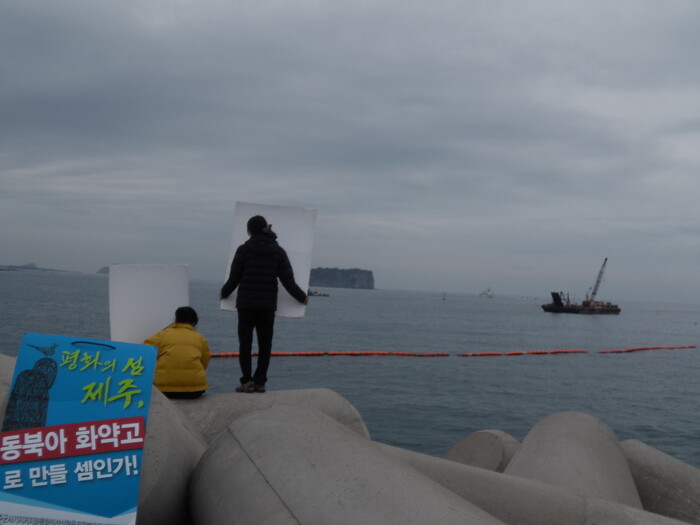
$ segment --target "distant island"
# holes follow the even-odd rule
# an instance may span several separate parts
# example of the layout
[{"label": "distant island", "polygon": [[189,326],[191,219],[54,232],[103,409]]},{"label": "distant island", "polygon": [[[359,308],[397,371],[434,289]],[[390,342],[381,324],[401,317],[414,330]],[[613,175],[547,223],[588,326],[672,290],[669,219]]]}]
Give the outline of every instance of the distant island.
[{"label": "distant island", "polygon": [[[350,269],[328,268],[311,268],[309,286],[318,287],[359,289],[374,289],[374,280],[373,271],[354,268]],[[49,272],[57,272],[76,273],[63,270],[39,267],[33,263],[22,265],[0,265],[0,271],[26,271]],[[104,266],[97,271],[97,274],[104,275],[109,273],[109,266]]]},{"label": "distant island", "polygon": [[55,269],[38,267],[35,263],[29,263],[24,265],[0,265],[0,271],[6,271],[27,270],[31,271],[52,272],[65,272],[65,270],[61,270]]},{"label": "distant island", "polygon": [[358,269],[318,268],[311,269],[309,285],[319,287],[343,288],[364,289],[374,289],[374,279],[372,271],[368,270]]}]

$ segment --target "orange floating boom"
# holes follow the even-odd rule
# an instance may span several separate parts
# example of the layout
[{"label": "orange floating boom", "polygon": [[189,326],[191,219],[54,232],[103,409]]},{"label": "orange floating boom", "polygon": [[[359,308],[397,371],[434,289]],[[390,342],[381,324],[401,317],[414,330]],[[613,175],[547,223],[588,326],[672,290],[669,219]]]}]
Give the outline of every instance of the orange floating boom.
[{"label": "orange floating boom", "polygon": [[[334,356],[388,356],[411,357],[446,357],[452,355],[459,357],[485,357],[504,356],[537,355],[583,354],[589,352],[583,349],[557,349],[551,350],[514,351],[506,352],[479,352],[452,354],[445,352],[409,352],[367,351],[331,351],[327,352],[319,351],[297,352],[272,352],[271,356],[280,357],[305,357]],[[624,349],[598,350],[599,354],[627,353],[650,350],[693,349],[697,345],[683,345],[679,346],[660,346],[632,347]],[[210,357],[239,357],[239,352],[210,353]],[[257,356],[258,352],[254,352],[251,356]]]}]

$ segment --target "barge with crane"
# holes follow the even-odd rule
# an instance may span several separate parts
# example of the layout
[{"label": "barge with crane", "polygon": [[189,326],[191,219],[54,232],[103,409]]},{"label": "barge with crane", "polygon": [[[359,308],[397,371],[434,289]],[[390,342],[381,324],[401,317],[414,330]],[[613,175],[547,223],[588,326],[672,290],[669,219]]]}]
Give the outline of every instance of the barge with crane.
[{"label": "barge with crane", "polygon": [[618,305],[607,302],[597,301],[595,300],[599,287],[602,282],[607,261],[607,256],[601,267],[591,293],[586,295],[584,300],[580,303],[574,303],[570,301],[568,293],[558,292],[551,292],[553,302],[551,303],[542,305],[542,309],[546,312],[557,313],[592,314],[619,314],[621,310]]}]

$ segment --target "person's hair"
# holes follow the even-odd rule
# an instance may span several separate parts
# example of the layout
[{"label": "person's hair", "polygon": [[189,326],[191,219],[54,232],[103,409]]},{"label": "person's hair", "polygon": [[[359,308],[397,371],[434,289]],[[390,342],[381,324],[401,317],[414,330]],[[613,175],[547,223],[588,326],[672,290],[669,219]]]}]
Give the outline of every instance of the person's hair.
[{"label": "person's hair", "polygon": [[247,223],[247,229],[249,234],[254,235],[263,233],[268,226],[266,219],[262,215],[257,215],[250,218]]},{"label": "person's hair", "polygon": [[250,236],[259,235],[264,235],[274,240],[277,239],[277,234],[271,229],[272,225],[267,223],[266,219],[263,216],[257,215],[250,218],[247,223],[247,231]]},{"label": "person's hair", "polygon": [[198,322],[198,316],[195,310],[188,306],[184,306],[176,309],[175,314],[175,323],[186,323],[191,325],[196,326]]}]

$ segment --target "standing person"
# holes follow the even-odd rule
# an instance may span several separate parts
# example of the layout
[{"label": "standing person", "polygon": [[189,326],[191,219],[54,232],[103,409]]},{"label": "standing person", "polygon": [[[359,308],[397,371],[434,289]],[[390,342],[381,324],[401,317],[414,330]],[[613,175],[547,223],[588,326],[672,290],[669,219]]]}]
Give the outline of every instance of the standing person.
[{"label": "standing person", "polygon": [[[308,297],[295,281],[292,267],[285,251],[276,241],[277,236],[271,229],[264,217],[257,215],[250,218],[247,223],[248,240],[237,248],[232,262],[228,279],[221,289],[220,298],[227,298],[237,287],[236,307],[238,315],[239,363],[241,371],[240,385],[236,388],[236,392],[264,392],[271,353],[275,315],[277,307],[278,279],[291,296],[301,303],[308,304]],[[255,373],[252,374],[252,353],[253,329],[256,333],[258,345],[258,358]]]},{"label": "standing person", "polygon": [[210,352],[206,338],[195,330],[198,320],[197,312],[187,305],[176,309],[174,323],[145,340],[144,344],[158,348],[154,381],[154,385],[169,398],[197,398],[209,387],[205,370],[209,364]]}]

